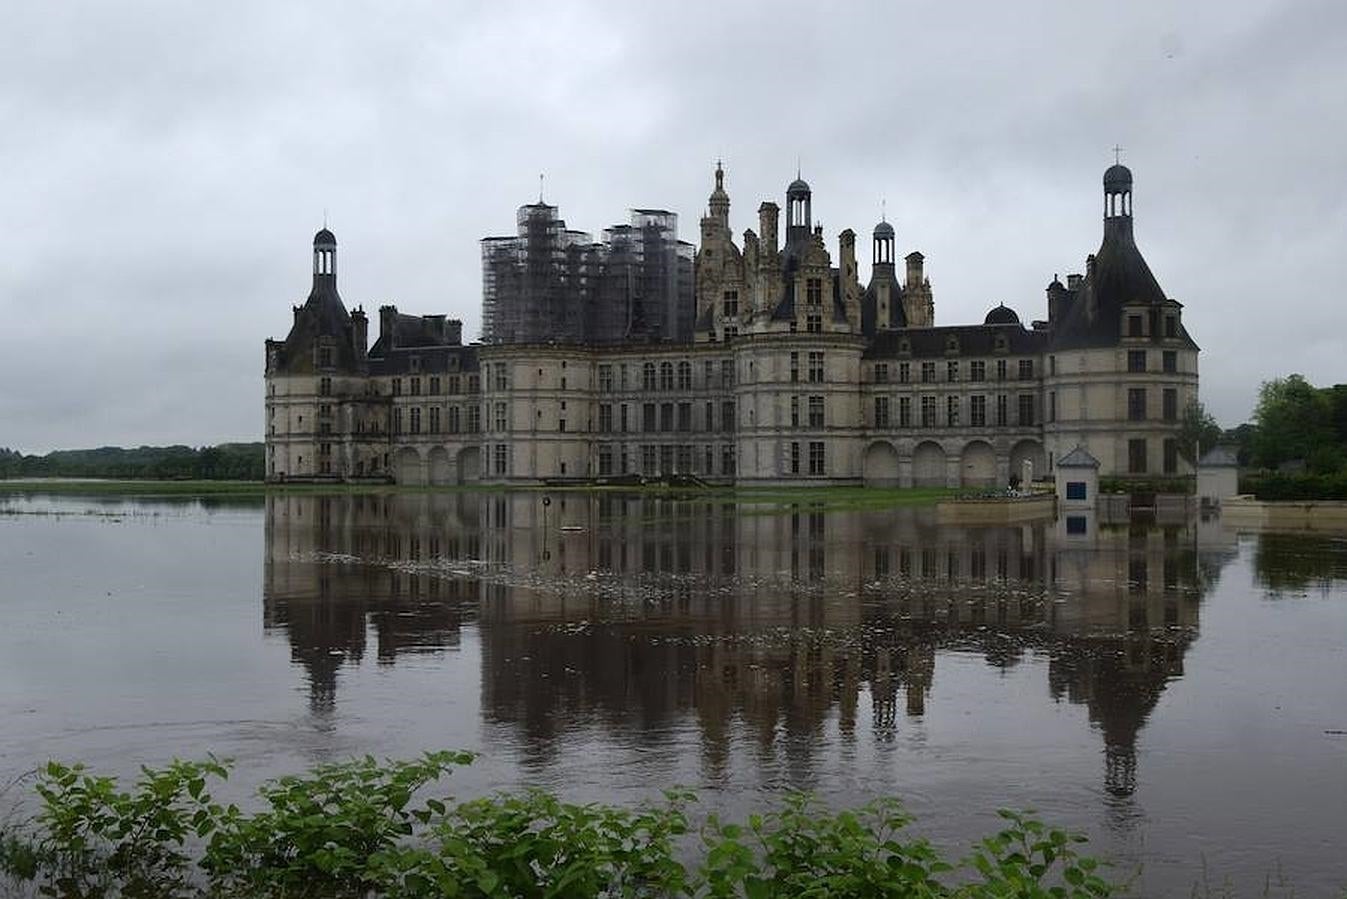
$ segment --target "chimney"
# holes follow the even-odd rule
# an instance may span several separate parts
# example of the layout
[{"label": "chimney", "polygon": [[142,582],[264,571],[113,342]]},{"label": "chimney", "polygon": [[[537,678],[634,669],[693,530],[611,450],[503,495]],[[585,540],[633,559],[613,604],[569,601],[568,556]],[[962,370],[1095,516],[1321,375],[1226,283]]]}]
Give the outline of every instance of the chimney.
[{"label": "chimney", "polygon": [[357,307],[351,312],[353,350],[358,364],[363,365],[367,355],[368,343],[368,321],[362,307]]},{"label": "chimney", "polygon": [[921,287],[924,279],[923,272],[924,256],[919,252],[915,251],[905,256],[906,266],[906,277],[905,288],[914,289]]},{"label": "chimney", "polygon": [[397,307],[390,305],[380,306],[380,339],[384,342],[385,350],[390,350],[396,347],[395,327],[397,315]]},{"label": "chimney", "polygon": [[759,210],[760,227],[759,231],[761,244],[764,250],[775,255],[778,249],[778,236],[779,206],[769,201],[761,204]]}]

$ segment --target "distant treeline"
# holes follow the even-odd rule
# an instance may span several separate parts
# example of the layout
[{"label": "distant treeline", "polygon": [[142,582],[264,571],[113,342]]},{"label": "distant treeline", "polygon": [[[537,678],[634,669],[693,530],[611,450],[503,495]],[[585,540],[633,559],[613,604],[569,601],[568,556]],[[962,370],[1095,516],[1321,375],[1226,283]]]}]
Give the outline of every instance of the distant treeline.
[{"label": "distant treeline", "polygon": [[216,446],[197,448],[182,445],[159,447],[144,446],[136,448],[104,447],[85,450],[61,450],[42,455],[25,455],[16,451],[0,448],[0,478],[44,477],[78,477],[116,479],[262,480],[264,476],[264,445],[260,443],[229,443]]}]

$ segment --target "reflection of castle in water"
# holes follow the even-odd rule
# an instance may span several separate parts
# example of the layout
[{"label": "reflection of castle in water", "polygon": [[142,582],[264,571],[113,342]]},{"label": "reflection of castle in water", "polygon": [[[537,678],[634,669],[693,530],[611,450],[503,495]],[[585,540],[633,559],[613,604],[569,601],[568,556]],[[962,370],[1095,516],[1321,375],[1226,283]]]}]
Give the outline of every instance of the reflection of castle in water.
[{"label": "reflection of castle in water", "polygon": [[709,777],[727,766],[732,732],[748,733],[761,753],[780,754],[796,778],[807,779],[824,730],[834,721],[844,741],[864,725],[878,741],[892,739],[903,717],[924,715],[940,650],[979,651],[991,666],[1010,667],[1027,652],[1048,653],[1050,694],[1084,706],[1104,737],[1107,788],[1124,795],[1135,787],[1135,739],[1169,679],[1182,674],[1183,656],[1196,628],[1201,593],[1196,530],[1188,522],[1099,532],[1093,519],[1008,527],[937,527],[929,510],[825,512],[802,505],[768,508],[642,496],[558,494],[546,506],[539,493],[284,498],[268,500],[267,626],[288,628],[295,655],[311,672],[315,703],[329,702],[337,667],[360,656],[369,626],[377,633],[381,661],[407,650],[453,645],[460,622],[475,615],[482,635],[482,711],[490,722],[515,730],[536,763],[546,762],[563,732],[581,722],[622,733],[625,740],[658,745],[669,728],[695,720]]}]

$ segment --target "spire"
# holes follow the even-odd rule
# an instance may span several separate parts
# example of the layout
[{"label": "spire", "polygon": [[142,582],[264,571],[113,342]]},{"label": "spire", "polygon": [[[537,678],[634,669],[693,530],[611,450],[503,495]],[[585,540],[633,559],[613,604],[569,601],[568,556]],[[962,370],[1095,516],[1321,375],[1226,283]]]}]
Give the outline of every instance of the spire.
[{"label": "spire", "polygon": [[717,160],[714,176],[714,188],[709,198],[708,204],[710,217],[718,222],[724,229],[728,230],[728,220],[730,201],[723,185],[724,173],[721,161]]}]

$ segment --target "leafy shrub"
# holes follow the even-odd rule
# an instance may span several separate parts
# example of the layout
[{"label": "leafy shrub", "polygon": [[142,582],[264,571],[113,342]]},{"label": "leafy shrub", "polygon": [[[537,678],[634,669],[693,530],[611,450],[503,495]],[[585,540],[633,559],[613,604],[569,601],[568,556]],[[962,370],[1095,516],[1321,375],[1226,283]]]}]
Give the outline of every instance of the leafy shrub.
[{"label": "leafy shrub", "polygon": [[1347,500],[1347,472],[1326,475],[1271,473],[1242,477],[1239,483],[1239,492],[1252,495],[1258,500],[1279,501]]},{"label": "leafy shrub", "polygon": [[945,861],[927,841],[903,836],[909,818],[894,799],[881,799],[855,810],[830,812],[805,794],[789,794],[779,808],[735,824],[711,815],[700,828],[700,846],[693,846],[686,809],[696,798],[685,792],[668,792],[663,803],[626,809],[597,804],[574,805],[536,789],[453,804],[424,794],[455,766],[472,761],[469,753],[437,751],[410,761],[378,762],[371,757],[316,767],[303,776],[284,777],[260,788],[264,808],[252,814],[212,802],[205,783],[228,775],[223,762],[175,762],[162,769],[145,768],[132,791],[119,792],[115,779],[52,762],[40,772],[35,787],[42,809],[25,827],[0,831],[0,874],[51,896],[109,899],[116,897],[487,897],[504,896],[887,897],[1068,897],[1076,899],[1111,895],[1113,888],[1097,874],[1098,863],[1074,850],[1084,837],[1047,826],[1025,813],[1002,811],[1008,825],[982,841],[957,865]]}]

